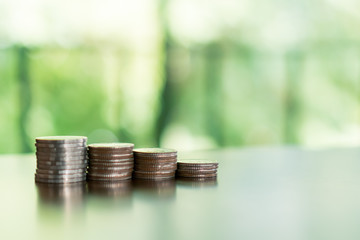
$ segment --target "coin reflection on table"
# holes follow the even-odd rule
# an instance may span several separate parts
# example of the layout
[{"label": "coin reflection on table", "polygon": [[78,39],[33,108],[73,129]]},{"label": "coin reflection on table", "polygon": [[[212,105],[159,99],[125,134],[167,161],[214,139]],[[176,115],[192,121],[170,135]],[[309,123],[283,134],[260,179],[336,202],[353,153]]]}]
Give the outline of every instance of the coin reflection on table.
[{"label": "coin reflection on table", "polygon": [[163,197],[170,197],[175,196],[176,188],[175,180],[176,179],[173,178],[169,179],[163,179],[159,180],[147,179],[133,179],[134,188],[139,191],[148,193],[152,195]]},{"label": "coin reflection on table", "polygon": [[39,198],[41,203],[44,203],[58,205],[79,205],[83,204],[84,199],[84,195],[86,191],[86,186],[84,182],[79,182],[77,183],[60,184],[42,183],[36,183]]},{"label": "coin reflection on table", "polygon": [[217,186],[217,179],[216,177],[208,178],[200,178],[182,177],[178,177],[176,180],[177,184],[179,185],[193,187],[195,188],[200,187],[212,187]]},{"label": "coin reflection on table", "polygon": [[90,181],[92,180],[88,181],[88,187],[89,193],[100,196],[120,197],[127,196],[131,195],[132,189],[132,184],[131,180],[113,181]]}]

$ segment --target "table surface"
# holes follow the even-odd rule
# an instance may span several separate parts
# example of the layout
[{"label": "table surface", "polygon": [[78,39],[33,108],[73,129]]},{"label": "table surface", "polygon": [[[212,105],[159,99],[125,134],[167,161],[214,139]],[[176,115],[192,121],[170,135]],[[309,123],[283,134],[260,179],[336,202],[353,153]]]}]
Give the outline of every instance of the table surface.
[{"label": "table surface", "polygon": [[34,184],[35,155],[0,155],[0,192],[0,239],[172,239],[292,239],[360,239],[360,149],[341,149],[311,150],[289,147],[274,148],[230,149],[224,150],[182,154],[185,157],[216,159],[220,162],[217,181],[199,182],[181,180],[160,182],[129,181],[105,185],[93,184],[78,184],[66,186],[44,186]]}]

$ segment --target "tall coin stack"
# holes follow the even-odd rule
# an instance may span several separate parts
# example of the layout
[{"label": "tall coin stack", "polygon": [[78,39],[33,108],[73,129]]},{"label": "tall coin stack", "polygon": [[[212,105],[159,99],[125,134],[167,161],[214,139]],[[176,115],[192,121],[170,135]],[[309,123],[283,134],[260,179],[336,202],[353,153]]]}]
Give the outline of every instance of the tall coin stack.
[{"label": "tall coin stack", "polygon": [[217,174],[218,162],[210,160],[179,160],[177,164],[177,176],[180,177],[201,178],[213,178],[217,176]]},{"label": "tall coin stack", "polygon": [[88,156],[89,160],[88,175],[88,180],[109,181],[116,181],[130,179],[132,175],[134,165],[133,150],[134,144],[130,143],[98,143],[96,144],[90,144],[88,147]]},{"label": "tall coin stack", "polygon": [[35,144],[36,148],[37,166],[35,177],[35,182],[50,183],[69,183],[78,182],[86,180],[86,168],[87,164],[86,149],[86,144],[87,138],[80,136],[51,136],[49,137],[38,137]]},{"label": "tall coin stack", "polygon": [[134,178],[147,179],[152,179],[156,180],[161,179],[174,178],[177,167],[177,151],[172,149],[154,148],[140,148],[138,149],[134,149],[134,160],[135,164],[134,167]]}]

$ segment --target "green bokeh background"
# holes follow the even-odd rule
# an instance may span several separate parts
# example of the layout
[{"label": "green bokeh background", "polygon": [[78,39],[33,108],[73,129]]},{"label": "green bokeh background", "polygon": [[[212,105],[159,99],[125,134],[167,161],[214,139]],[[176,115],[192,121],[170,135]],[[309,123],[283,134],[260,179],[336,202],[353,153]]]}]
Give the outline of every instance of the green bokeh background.
[{"label": "green bokeh background", "polygon": [[138,146],[160,146],[188,150],[259,145],[299,145],[307,147],[329,147],[358,146],[360,142],[360,33],[358,29],[360,22],[356,9],[360,8],[360,3],[348,0],[310,1],[258,0],[252,1],[152,0],[120,1],[50,1],[36,0],[0,1],[0,153],[34,152],[34,137],[48,135],[87,135],[90,142],[131,141]]}]

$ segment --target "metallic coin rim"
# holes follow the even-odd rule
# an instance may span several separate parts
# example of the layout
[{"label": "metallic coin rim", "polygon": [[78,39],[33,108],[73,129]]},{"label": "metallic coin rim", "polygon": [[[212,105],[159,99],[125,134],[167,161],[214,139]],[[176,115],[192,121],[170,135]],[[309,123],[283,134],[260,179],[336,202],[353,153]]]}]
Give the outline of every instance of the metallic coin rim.
[{"label": "metallic coin rim", "polygon": [[135,152],[133,153],[142,154],[164,154],[173,153],[177,153],[177,150],[173,149],[165,148],[137,148],[133,150]]},{"label": "metallic coin rim", "polygon": [[191,166],[179,165],[178,163],[178,169],[182,169],[187,170],[187,169],[192,170],[200,170],[204,169],[205,170],[209,170],[218,169],[218,166]]},{"label": "metallic coin rim", "polygon": [[87,151],[85,150],[81,151],[82,150],[78,151],[73,151],[57,152],[40,152],[36,151],[35,154],[39,156],[54,156],[63,157],[70,156],[87,155]]},{"label": "metallic coin rim", "polygon": [[131,162],[123,164],[121,163],[108,163],[110,164],[104,163],[89,162],[89,166],[90,168],[93,167],[123,167],[130,166],[134,167],[134,163],[129,163]]},{"label": "metallic coin rim", "polygon": [[217,170],[216,169],[212,170],[185,170],[177,169],[177,173],[193,174],[197,174],[212,173],[217,173]]},{"label": "metallic coin rim", "polygon": [[140,165],[150,165],[167,164],[171,163],[175,164],[177,163],[176,160],[177,159],[173,160],[152,160],[154,159],[148,160],[144,160],[146,161],[140,160],[135,158],[134,160],[135,164]]},{"label": "metallic coin rim", "polygon": [[165,176],[170,175],[175,175],[176,171],[175,170],[167,171],[151,171],[143,172],[145,171],[140,171],[136,170],[138,171],[134,171],[133,170],[134,174],[147,175]]},{"label": "metallic coin rim", "polygon": [[85,160],[83,161],[87,160],[87,157],[85,156],[77,156],[75,157],[66,157],[68,158],[61,157],[63,158],[59,157],[56,158],[52,157],[36,157],[37,161],[41,161],[58,162],[67,162],[76,161]]},{"label": "metallic coin rim", "polygon": [[89,159],[90,158],[110,159],[119,158],[119,159],[126,158],[133,158],[133,154],[132,153],[120,154],[111,154],[97,153],[93,154],[95,153],[88,152]]},{"label": "metallic coin rim", "polygon": [[88,164],[78,165],[67,165],[59,166],[45,165],[37,164],[37,169],[44,170],[69,170],[82,169],[86,169],[87,165]]},{"label": "metallic coin rim", "polygon": [[85,136],[41,136],[43,137],[39,137],[35,138],[35,141],[41,143],[62,143],[85,142],[87,141],[87,137]]},{"label": "metallic coin rim", "polygon": [[150,176],[152,175],[144,176],[138,176],[134,174],[133,177],[133,178],[140,179],[156,180],[169,179],[175,178],[175,176]]},{"label": "metallic coin rim", "polygon": [[115,181],[113,182],[118,181],[124,181],[132,178],[132,176],[121,177],[115,178],[98,177],[93,177],[89,176],[86,178],[91,181],[109,181],[107,182]]},{"label": "metallic coin rim", "polygon": [[86,173],[78,174],[69,174],[63,175],[47,174],[41,174],[35,173],[35,177],[41,178],[44,179],[68,179],[77,178],[86,177]]},{"label": "metallic coin rim", "polygon": [[33,144],[37,147],[50,148],[64,148],[81,147],[87,147],[87,146],[86,142],[76,143],[42,143],[36,142]]},{"label": "metallic coin rim", "polygon": [[71,161],[65,162],[67,161],[39,161],[38,159],[37,163],[43,165],[61,166],[64,165],[71,165],[86,164],[88,163],[87,160]]},{"label": "metallic coin rim", "polygon": [[94,173],[88,173],[88,176],[93,177],[105,177],[112,178],[117,177],[130,176],[132,175],[132,171],[127,171],[125,172],[124,172],[120,174],[116,173],[112,174]]},{"label": "metallic coin rim", "polygon": [[86,174],[86,168],[82,169],[73,169],[57,170],[48,170],[40,169],[36,169],[36,173],[43,174],[51,174],[58,175],[65,174],[63,175],[70,174],[82,173],[85,172]]},{"label": "metallic coin rim", "polygon": [[187,177],[200,178],[215,177],[217,176],[217,173],[209,174],[186,174],[180,173],[182,174],[177,173],[177,176],[180,177]]},{"label": "metallic coin rim", "polygon": [[115,163],[130,162],[134,162],[134,159],[133,158],[121,159],[100,159],[88,158],[89,162],[107,163]]},{"label": "metallic coin rim", "polygon": [[102,170],[117,171],[124,170],[133,169],[133,166],[129,165],[131,166],[119,167],[93,167],[95,166],[89,167],[89,170]]},{"label": "metallic coin rim", "polygon": [[66,148],[47,148],[37,147],[36,150],[36,152],[47,153],[45,154],[52,153],[61,154],[66,153],[83,152],[87,152],[87,151],[86,147],[82,147]]},{"label": "metallic coin rim", "polygon": [[195,165],[207,164],[218,165],[219,163],[218,161],[214,160],[198,159],[180,159],[182,158],[178,159],[178,164],[182,164]]},{"label": "metallic coin rim", "polygon": [[89,144],[88,147],[90,149],[122,149],[126,148],[125,149],[129,148],[133,149],[134,145],[133,143],[92,143],[94,144]]}]

